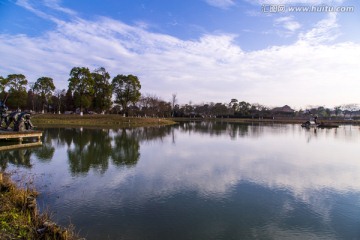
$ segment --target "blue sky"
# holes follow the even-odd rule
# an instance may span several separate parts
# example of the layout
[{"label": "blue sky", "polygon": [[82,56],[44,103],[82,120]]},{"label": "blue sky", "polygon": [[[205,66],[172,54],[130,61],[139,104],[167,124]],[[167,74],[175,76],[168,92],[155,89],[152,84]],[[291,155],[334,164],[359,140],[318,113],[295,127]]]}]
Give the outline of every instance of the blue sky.
[{"label": "blue sky", "polygon": [[[360,83],[359,79],[360,73],[360,5],[358,1],[335,0],[331,1],[317,0],[174,0],[170,1],[148,0],[117,1],[113,0],[0,0],[0,75],[5,77],[9,74],[18,73],[24,74],[30,82],[35,82],[39,77],[46,76],[52,77],[58,89],[67,88],[70,69],[76,66],[87,67],[91,70],[104,66],[113,78],[118,74],[136,74],[141,81],[143,94],[154,94],[168,101],[173,93],[177,93],[179,103],[228,102],[233,98],[272,107],[286,104],[298,109],[313,105],[332,106],[349,103],[360,103]],[[291,7],[320,7],[353,7],[353,11],[345,12],[338,11],[290,12]],[[279,12],[269,12],[270,7],[276,8],[281,6],[285,8]]]}]

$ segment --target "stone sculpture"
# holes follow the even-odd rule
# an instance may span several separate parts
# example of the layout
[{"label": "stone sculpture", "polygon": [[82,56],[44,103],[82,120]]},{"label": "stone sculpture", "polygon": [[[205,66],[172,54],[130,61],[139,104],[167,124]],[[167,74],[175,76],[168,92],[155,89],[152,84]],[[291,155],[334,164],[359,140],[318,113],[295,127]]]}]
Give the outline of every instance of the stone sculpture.
[{"label": "stone sculpture", "polygon": [[33,129],[33,126],[30,120],[31,116],[31,113],[27,112],[22,112],[19,110],[12,112],[9,115],[7,112],[8,108],[5,104],[8,96],[7,96],[2,100],[0,100],[0,127],[3,128],[3,123],[5,123],[5,129],[9,129],[11,123],[13,123],[13,131],[19,132]]}]

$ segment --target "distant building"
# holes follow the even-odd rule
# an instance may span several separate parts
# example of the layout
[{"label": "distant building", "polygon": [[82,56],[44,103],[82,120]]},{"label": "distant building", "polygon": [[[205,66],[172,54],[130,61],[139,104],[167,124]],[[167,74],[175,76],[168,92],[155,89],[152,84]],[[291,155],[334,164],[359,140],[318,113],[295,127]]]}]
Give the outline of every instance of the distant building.
[{"label": "distant building", "polygon": [[272,109],[271,112],[273,116],[275,116],[290,117],[294,116],[295,112],[296,111],[292,109],[292,108],[287,105],[286,105],[282,107],[277,107]]}]

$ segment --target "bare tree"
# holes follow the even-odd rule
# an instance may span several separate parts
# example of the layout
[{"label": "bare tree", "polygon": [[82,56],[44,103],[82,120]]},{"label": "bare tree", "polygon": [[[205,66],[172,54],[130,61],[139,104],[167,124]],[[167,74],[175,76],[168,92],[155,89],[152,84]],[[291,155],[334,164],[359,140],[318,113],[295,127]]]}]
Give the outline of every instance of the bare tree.
[{"label": "bare tree", "polygon": [[350,104],[346,104],[342,106],[342,108],[344,111],[344,116],[345,118],[345,114],[348,113],[350,118],[352,118],[353,112],[357,111],[358,109],[359,111],[359,105],[354,103]]},{"label": "bare tree", "polygon": [[343,107],[339,106],[335,106],[334,109],[335,115],[337,118],[339,114],[340,115],[342,111],[341,108]]},{"label": "bare tree", "polygon": [[65,89],[61,90],[60,89],[56,89],[54,95],[56,102],[58,114],[61,114],[61,107],[64,101],[66,95],[66,91]]},{"label": "bare tree", "polygon": [[175,106],[177,102],[177,95],[178,94],[174,93],[172,95],[171,108],[172,106],[172,115],[171,113],[172,117],[174,117],[175,107]]}]

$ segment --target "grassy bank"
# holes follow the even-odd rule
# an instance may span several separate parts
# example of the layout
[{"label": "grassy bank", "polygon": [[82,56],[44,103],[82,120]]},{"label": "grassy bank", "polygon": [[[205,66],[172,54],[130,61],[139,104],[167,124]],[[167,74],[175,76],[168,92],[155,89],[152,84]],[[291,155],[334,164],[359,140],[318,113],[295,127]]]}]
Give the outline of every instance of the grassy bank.
[{"label": "grassy bank", "polygon": [[74,114],[69,115],[61,114],[41,114],[32,116],[31,121],[36,126],[74,126],[109,127],[113,128],[134,127],[153,126],[175,124],[175,122],[167,119],[151,118],[124,117],[119,115],[103,115],[99,114],[91,115],[84,115],[82,116]]},{"label": "grassy bank", "polygon": [[12,181],[9,174],[0,172],[0,239],[37,239],[69,240],[78,239],[72,229],[64,229],[51,222],[47,214],[39,214],[36,203],[36,197],[38,194],[34,189],[26,188],[21,188]]}]

